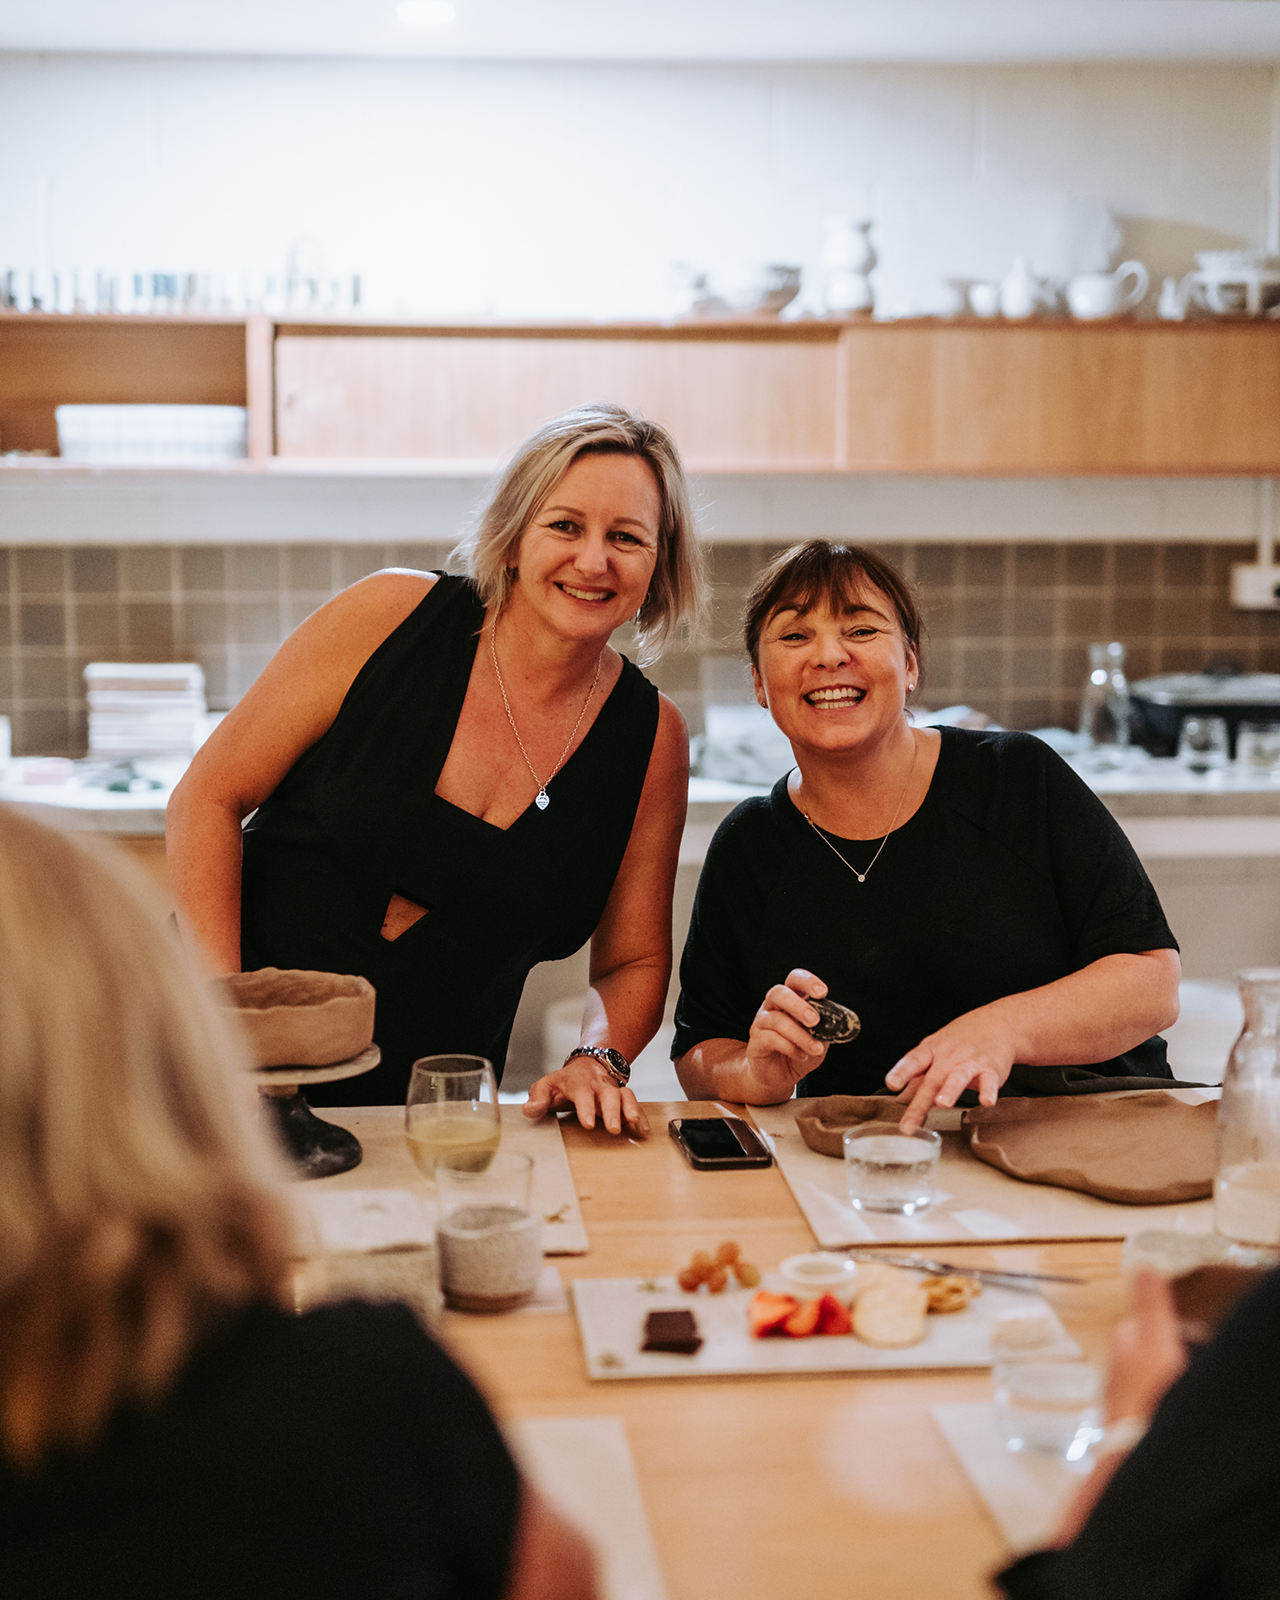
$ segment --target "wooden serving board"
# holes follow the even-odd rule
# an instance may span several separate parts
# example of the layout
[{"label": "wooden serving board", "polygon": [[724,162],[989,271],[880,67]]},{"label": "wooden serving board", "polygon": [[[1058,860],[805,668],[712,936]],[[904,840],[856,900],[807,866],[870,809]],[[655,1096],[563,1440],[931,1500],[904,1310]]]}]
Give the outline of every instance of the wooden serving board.
[{"label": "wooden serving board", "polygon": [[[1039,1297],[987,1287],[964,1312],[926,1317],[925,1337],[916,1345],[899,1349],[883,1349],[865,1344],[851,1335],[755,1339],[749,1331],[748,1308],[756,1290],[734,1288],[717,1295],[681,1292],[673,1276],[656,1278],[574,1279],[572,1291],[589,1377],[600,1380],[859,1371],[907,1370],[986,1367],[992,1365],[991,1324],[1001,1312],[1038,1310],[1054,1321],[1064,1345],[1074,1348],[1053,1313]],[[704,1345],[693,1355],[641,1351],[645,1321],[650,1310],[692,1309]],[[767,1273],[763,1286],[778,1292],[789,1292],[780,1276]]]},{"label": "wooden serving board", "polygon": [[1121,1205],[1071,1190],[1019,1181],[977,1159],[969,1150],[967,1138],[958,1131],[942,1132],[942,1152],[938,1177],[939,1197],[926,1211],[911,1218],[856,1211],[848,1201],[843,1161],[811,1150],[793,1121],[798,1102],[793,1100],[779,1106],[750,1108],[751,1119],[769,1138],[776,1161],[822,1248],[881,1244],[901,1246],[1124,1238],[1132,1233],[1152,1229],[1207,1233],[1213,1232],[1213,1200],[1154,1206]]}]

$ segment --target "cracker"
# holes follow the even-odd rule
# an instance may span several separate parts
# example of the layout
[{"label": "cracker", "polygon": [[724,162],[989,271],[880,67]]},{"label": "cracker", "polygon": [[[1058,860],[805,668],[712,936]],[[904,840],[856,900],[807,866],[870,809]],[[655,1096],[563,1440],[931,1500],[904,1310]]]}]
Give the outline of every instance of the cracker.
[{"label": "cracker", "polygon": [[928,1293],[917,1283],[881,1283],[865,1290],[858,1296],[853,1313],[853,1330],[856,1337],[866,1344],[882,1348],[901,1348],[916,1344],[924,1337]]},{"label": "cracker", "polygon": [[953,1314],[965,1310],[971,1300],[982,1291],[978,1280],[963,1275],[951,1274],[924,1278],[922,1285],[928,1297],[927,1308],[929,1314]]}]

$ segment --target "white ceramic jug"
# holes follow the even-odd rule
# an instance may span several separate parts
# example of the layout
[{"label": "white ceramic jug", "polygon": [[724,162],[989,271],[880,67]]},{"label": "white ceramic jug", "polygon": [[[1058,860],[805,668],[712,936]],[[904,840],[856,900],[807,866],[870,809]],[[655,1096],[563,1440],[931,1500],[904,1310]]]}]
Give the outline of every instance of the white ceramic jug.
[{"label": "white ceramic jug", "polygon": [[869,236],[871,220],[856,221],[848,216],[836,215],[826,219],[826,238],[819,259],[824,275],[822,296],[824,310],[830,314],[840,315],[872,309],[874,296],[868,275],[877,262]]},{"label": "white ceramic jug", "polygon": [[[1125,263],[1113,273],[1088,273],[1071,279],[1066,288],[1066,298],[1073,317],[1082,320],[1100,320],[1115,317],[1136,308],[1146,294],[1149,286],[1149,276],[1144,264],[1135,260]],[[1132,277],[1134,281],[1130,288],[1125,289],[1125,280]]]},{"label": "white ceramic jug", "polygon": [[1030,317],[1040,305],[1042,296],[1042,285],[1032,272],[1027,258],[1019,256],[1015,260],[1010,271],[1000,284],[999,297],[1000,310],[1004,317],[1012,319],[1024,319]]}]

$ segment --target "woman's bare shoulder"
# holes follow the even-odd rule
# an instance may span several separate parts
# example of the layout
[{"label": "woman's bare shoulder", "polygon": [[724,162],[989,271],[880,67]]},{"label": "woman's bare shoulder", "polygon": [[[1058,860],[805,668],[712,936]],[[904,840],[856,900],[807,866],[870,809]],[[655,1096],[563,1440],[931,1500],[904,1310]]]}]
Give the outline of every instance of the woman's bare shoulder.
[{"label": "woman's bare shoulder", "polygon": [[340,592],[329,605],[346,612],[363,612],[393,616],[400,622],[417,607],[438,581],[439,574],[404,568],[385,568],[357,581]]},{"label": "woman's bare shoulder", "polygon": [[436,574],[388,568],[353,583],[311,615],[287,641],[281,653],[287,659],[297,651],[307,654],[334,652],[332,658],[348,667],[353,659],[359,666],[420,604],[438,580]]}]

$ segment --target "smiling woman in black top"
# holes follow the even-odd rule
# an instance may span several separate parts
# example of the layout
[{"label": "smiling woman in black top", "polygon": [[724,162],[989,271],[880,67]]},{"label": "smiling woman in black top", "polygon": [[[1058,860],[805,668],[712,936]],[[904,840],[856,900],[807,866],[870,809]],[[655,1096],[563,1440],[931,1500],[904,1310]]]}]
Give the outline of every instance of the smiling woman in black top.
[{"label": "smiling woman in black top", "polygon": [[[1158,1031],[1177,1018],[1178,951],[1150,884],[1119,827],[1089,790],[1047,746],[1029,735],[915,728],[905,712],[919,675],[921,622],[914,598],[899,573],[868,550],[814,540],[786,552],[761,574],[748,602],[745,637],[758,698],[790,741],[798,766],[766,798],[744,802],[718,830],[706,860],[682,964],[675,1050],[679,1075],[689,1096],[768,1105],[800,1093],[905,1091],[912,1101],[904,1124],[920,1123],[931,1104],[952,1105],[970,1087],[992,1104],[1015,1064],[1086,1067],[1110,1077],[1169,1077]],[[828,994],[858,1012],[863,1030],[851,1044],[824,1047],[806,1031],[818,1018],[806,998]]]},{"label": "smiling woman in black top", "polygon": [[660,1025],[670,969],[672,891],[687,795],[688,743],[681,716],[608,641],[616,628],[633,621],[641,662],[655,658],[670,630],[699,609],[702,585],[683,470],[666,430],[614,406],[596,404],[551,420],[520,447],[462,552],[467,578],[391,569],[354,584],[298,627],[196,757],[169,804],[167,836],[181,927],[217,973],[271,966],[362,974],[378,991],[374,1036],[383,1060],[375,1072],[310,1093],[318,1103],[403,1100],[414,1058],[450,1051],[488,1056],[500,1075],[524,979],[536,963],[569,955],[591,940],[590,992],[577,1053],[532,1089],[527,1115],[572,1103],[584,1124],[647,1131],[624,1069]]}]

